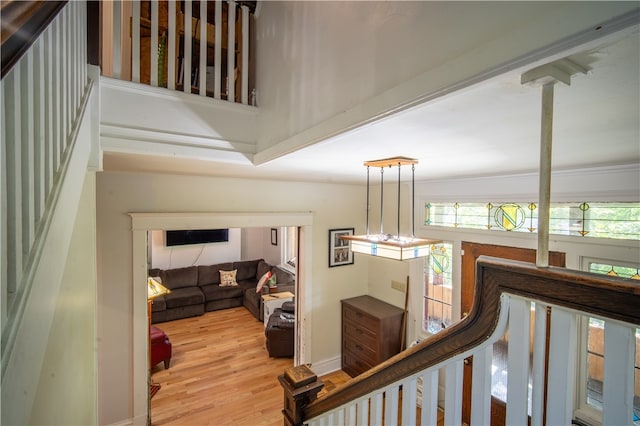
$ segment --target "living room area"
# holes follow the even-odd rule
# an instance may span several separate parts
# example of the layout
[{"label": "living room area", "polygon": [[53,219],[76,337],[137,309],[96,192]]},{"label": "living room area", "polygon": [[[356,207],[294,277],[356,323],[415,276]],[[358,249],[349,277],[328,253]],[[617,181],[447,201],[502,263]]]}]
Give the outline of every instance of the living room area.
[{"label": "living room area", "polygon": [[[154,230],[147,233],[147,258],[149,278],[170,293],[150,296],[150,375],[151,417],[154,424],[171,424],[176,421],[204,424],[212,421],[211,413],[215,410],[217,419],[222,414],[225,422],[240,424],[260,418],[267,424],[281,424],[281,394],[273,389],[278,389],[277,376],[293,364],[294,348],[297,236],[297,226],[286,227],[232,228],[189,230]],[[249,394],[256,402],[252,413],[237,409]]]}]

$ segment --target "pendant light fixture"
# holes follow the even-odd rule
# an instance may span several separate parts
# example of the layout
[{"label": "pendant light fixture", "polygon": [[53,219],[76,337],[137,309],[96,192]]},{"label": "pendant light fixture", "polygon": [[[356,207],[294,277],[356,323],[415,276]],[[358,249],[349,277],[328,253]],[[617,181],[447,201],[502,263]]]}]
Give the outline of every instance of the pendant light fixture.
[{"label": "pendant light fixture", "polygon": [[[415,165],[419,162],[415,159],[404,157],[394,157],[386,159],[368,161],[363,164],[367,167],[367,184],[366,235],[344,236],[341,239],[350,241],[353,252],[399,260],[406,260],[429,255],[431,245],[443,242],[439,240],[424,239],[415,237],[414,233],[415,199],[414,195],[415,183]],[[385,233],[383,229],[384,191],[384,170],[397,166],[398,170],[397,213],[397,230],[396,234]],[[400,196],[401,166],[410,165],[412,172],[411,207],[411,234],[407,236],[400,235]],[[380,232],[376,234],[371,234],[369,227],[370,193],[370,181],[369,172],[371,166],[380,168],[381,181],[380,198]]]}]

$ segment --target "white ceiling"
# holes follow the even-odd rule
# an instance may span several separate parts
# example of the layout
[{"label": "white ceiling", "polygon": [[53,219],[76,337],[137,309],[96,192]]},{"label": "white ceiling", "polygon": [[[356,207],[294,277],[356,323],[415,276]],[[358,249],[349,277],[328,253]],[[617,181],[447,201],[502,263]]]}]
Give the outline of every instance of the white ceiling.
[{"label": "white ceiling", "polygon": [[[105,153],[105,170],[142,171],[280,179],[306,181],[364,182],[366,175],[363,161],[398,156],[412,157],[419,160],[416,170],[416,180],[527,173],[537,171],[539,164],[541,89],[538,85],[521,85],[520,75],[529,69],[522,69],[503,75],[330,139],[259,166],[215,163],[211,161]],[[570,57],[591,70],[586,74],[573,75],[570,87],[560,83],[555,84],[553,135],[553,168],[557,170],[640,163],[640,30],[625,31],[624,37]]]}]

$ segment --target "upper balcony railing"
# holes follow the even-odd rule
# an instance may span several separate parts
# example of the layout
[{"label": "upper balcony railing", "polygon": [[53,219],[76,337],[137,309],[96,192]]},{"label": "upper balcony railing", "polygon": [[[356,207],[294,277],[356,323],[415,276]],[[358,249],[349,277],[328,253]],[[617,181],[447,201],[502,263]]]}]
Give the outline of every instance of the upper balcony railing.
[{"label": "upper balcony railing", "polygon": [[109,77],[206,96],[243,104],[255,104],[255,97],[250,77],[249,41],[250,15],[255,9],[256,2],[227,0],[199,1],[117,1],[101,3],[102,37],[102,74]]}]

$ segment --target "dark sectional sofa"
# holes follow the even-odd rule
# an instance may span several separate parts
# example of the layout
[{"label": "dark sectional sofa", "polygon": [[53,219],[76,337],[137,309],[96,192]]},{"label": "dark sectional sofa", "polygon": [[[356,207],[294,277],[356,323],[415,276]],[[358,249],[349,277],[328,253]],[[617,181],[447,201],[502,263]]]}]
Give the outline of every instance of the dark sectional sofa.
[{"label": "dark sectional sofa", "polygon": [[[263,321],[263,312],[262,295],[270,292],[266,284],[260,293],[256,293],[257,282],[269,269],[276,276],[277,292],[289,291],[295,294],[295,279],[294,275],[277,266],[270,265],[262,259],[245,261],[231,262],[209,265],[203,265],[165,270],[153,269],[148,272],[150,277],[159,277],[164,286],[172,291],[168,294],[155,298],[152,307],[152,322],[157,323],[201,315],[205,312],[240,306],[245,306],[258,320]],[[227,271],[237,270],[236,280],[239,286],[220,287],[220,270]]]}]

